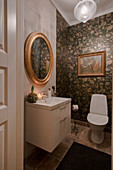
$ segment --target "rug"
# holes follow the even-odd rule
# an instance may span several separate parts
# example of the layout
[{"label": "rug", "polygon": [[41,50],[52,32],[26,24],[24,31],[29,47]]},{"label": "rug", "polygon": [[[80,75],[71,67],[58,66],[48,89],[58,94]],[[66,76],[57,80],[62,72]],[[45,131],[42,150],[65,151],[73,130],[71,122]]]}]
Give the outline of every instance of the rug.
[{"label": "rug", "polygon": [[66,154],[63,159],[60,163],[56,169],[57,170],[111,170],[111,157],[110,155],[96,150],[80,144],[75,142],[74,142],[67,153]]}]

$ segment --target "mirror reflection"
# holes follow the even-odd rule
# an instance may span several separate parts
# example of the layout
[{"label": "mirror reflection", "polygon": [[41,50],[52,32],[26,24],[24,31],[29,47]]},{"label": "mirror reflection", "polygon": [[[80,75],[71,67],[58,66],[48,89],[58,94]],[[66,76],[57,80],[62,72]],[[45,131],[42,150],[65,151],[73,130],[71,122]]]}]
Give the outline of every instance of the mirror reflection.
[{"label": "mirror reflection", "polygon": [[50,66],[50,55],[49,51],[48,46],[43,38],[39,37],[41,38],[34,39],[36,40],[34,41],[31,49],[31,63],[33,71],[36,77],[37,78],[42,80],[43,79],[47,76]]}]

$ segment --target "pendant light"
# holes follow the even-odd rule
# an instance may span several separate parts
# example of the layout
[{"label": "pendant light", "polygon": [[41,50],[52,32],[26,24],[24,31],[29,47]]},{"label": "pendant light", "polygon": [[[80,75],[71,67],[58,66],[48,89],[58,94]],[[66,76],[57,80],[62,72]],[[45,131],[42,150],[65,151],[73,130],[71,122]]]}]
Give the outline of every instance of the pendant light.
[{"label": "pendant light", "polygon": [[77,20],[84,23],[91,19],[95,14],[97,9],[97,6],[94,0],[84,0],[80,1],[75,7],[74,10],[74,15]]}]

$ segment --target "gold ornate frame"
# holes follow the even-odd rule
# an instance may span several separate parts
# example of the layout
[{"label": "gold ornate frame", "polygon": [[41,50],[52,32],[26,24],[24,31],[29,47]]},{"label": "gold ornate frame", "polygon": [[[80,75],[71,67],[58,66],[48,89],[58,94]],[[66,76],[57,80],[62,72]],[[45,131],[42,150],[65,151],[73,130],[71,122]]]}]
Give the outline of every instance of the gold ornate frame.
[{"label": "gold ornate frame", "polygon": [[[38,85],[41,86],[47,83],[51,75],[53,66],[53,54],[51,45],[47,37],[42,33],[36,31],[36,32],[31,33],[27,39],[25,45],[25,66],[28,74],[31,80]],[[37,38],[41,38],[44,39],[48,47],[50,55],[50,66],[47,76],[43,79],[38,79],[35,75],[32,69],[31,60],[31,48],[33,44],[33,43]]]}]

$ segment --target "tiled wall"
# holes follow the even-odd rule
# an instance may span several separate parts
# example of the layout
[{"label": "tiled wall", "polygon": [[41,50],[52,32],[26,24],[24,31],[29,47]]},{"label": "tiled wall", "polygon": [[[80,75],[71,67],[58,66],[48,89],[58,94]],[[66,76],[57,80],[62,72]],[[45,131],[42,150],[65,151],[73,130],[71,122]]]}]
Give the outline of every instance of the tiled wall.
[{"label": "tiled wall", "polygon": [[[72,98],[72,104],[78,104],[79,108],[79,112],[76,116],[76,119],[86,121],[87,115],[89,112],[89,110],[91,95],[96,93],[100,94],[104,94],[107,96],[108,104],[108,108],[109,116],[110,120],[108,125],[111,126],[111,104],[112,98],[111,100],[112,94],[112,62],[111,58],[113,55],[113,13],[108,14],[91,20],[86,23],[81,23],[73,26],[69,26],[59,13],[57,10],[57,61],[56,59],[57,65],[57,78],[57,91],[59,96],[70,97]],[[89,53],[93,52],[97,52],[98,51],[106,51],[106,76],[104,77],[78,77],[78,72],[77,68],[78,60],[78,55],[81,54]]]}]

